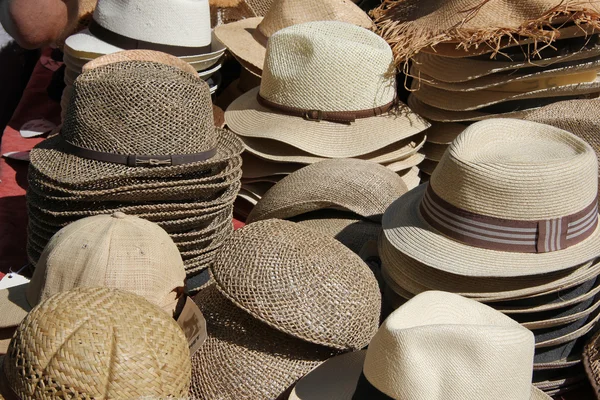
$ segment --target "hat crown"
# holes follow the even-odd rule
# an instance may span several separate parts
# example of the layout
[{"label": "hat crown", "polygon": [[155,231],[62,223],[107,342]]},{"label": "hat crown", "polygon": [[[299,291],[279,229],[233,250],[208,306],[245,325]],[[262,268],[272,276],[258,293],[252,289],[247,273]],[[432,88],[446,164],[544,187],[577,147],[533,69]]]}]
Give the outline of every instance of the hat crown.
[{"label": "hat crown", "polygon": [[216,147],[218,136],[214,126],[210,93],[207,83],[175,67],[153,62],[135,61],[126,61],[106,65],[84,72],[76,79],[61,134],[66,141],[77,146],[97,151],[119,154],[156,155],[192,154],[210,150]]},{"label": "hat crown", "polygon": [[62,392],[75,399],[92,398],[140,398],[144,396],[152,396],[158,398],[187,396],[191,372],[191,364],[187,341],[177,323],[156,306],[133,294],[111,289],[99,288],[82,288],[58,294],[36,306],[19,325],[9,347],[3,366],[9,384],[18,397],[24,400],[46,398],[52,393]]},{"label": "hat crown", "polygon": [[122,213],[115,213],[111,215],[100,215],[84,218],[69,224],[54,235],[41,255],[31,282],[27,289],[27,301],[33,306],[60,292],[71,290],[77,287],[103,286],[132,292],[161,307],[168,311],[172,311],[177,293],[173,290],[184,286],[185,270],[179,250],[166,231],[154,223],[140,218],[126,215]]},{"label": "hat crown", "polygon": [[481,303],[446,292],[429,291],[418,295],[395,311],[388,317],[370,343],[363,369],[366,378],[375,388],[393,398],[411,398],[455,400],[504,399],[530,400],[534,347],[534,336],[531,332],[503,314]]},{"label": "hat crown", "polygon": [[320,21],[294,25],[281,30],[269,38],[259,95],[273,103],[304,109],[326,111],[354,111],[370,109],[388,104],[394,100],[396,90],[392,51],[387,43],[379,36],[363,28],[347,23],[335,21]]},{"label": "hat crown", "polygon": [[455,207],[477,214],[498,218],[528,221],[545,220],[565,217],[582,211],[596,199],[598,188],[598,164],[596,154],[588,144],[569,132],[550,126],[527,121],[504,119],[494,119],[473,124],[457,137],[447,150],[431,178],[430,185],[438,196]]},{"label": "hat crown", "polygon": [[264,18],[258,26],[258,31],[268,38],[281,29],[294,25],[314,21],[342,21],[366,28],[371,28],[373,24],[371,18],[359,7],[353,2],[349,0],[275,0],[271,5],[267,13]]},{"label": "hat crown", "polygon": [[144,0],[143,5],[137,0],[99,0],[95,9],[93,19],[103,27],[111,31],[130,38],[160,44],[188,47],[201,47],[211,44],[211,28],[209,4],[209,0]]}]

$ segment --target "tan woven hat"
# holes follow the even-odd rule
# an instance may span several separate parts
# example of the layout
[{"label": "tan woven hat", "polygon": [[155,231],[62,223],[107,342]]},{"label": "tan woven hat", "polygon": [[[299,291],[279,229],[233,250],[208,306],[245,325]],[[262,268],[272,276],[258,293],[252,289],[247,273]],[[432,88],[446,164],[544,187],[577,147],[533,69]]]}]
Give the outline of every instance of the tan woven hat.
[{"label": "tan woven hat", "polygon": [[295,400],[313,400],[317,399],[342,400],[357,398],[382,399],[477,400],[485,399],[543,400],[551,398],[531,385],[534,349],[534,335],[511,319],[485,305],[450,293],[431,291],[415,297],[392,313],[384,322],[370,344],[368,350],[339,356],[329,360],[311,372],[295,386],[289,398]]},{"label": "tan woven hat", "polygon": [[16,398],[26,400],[61,397],[75,399],[104,398],[122,399],[141,398],[181,398],[187,395],[190,380],[191,366],[187,341],[181,328],[159,308],[134,294],[107,288],[81,288],[70,291],[59,293],[40,303],[23,320],[16,331],[0,369],[0,390],[5,399]]},{"label": "tan woven hat", "polygon": [[[391,50],[385,41],[372,32],[348,23],[333,21],[319,21],[295,25],[281,30],[270,37],[261,86],[246,93],[234,101],[226,110],[225,117],[228,127],[237,134],[244,137],[276,140],[316,156],[334,158],[354,157],[370,153],[419,133],[429,126],[427,122],[412,112],[403,104],[397,104],[396,85]],[[374,136],[364,132],[379,132]]]},{"label": "tan woven hat", "polygon": [[441,144],[427,143],[421,151],[425,156],[426,159],[438,162],[442,159],[443,155],[449,146],[449,145],[445,144]]},{"label": "tan woven hat", "polygon": [[215,33],[218,39],[234,54],[236,58],[240,59],[261,71],[264,63],[268,39],[276,32],[284,28],[297,24],[314,21],[340,21],[349,23],[369,29],[374,25],[370,17],[350,0],[274,0],[268,12],[262,17],[250,18],[227,24],[215,28]]},{"label": "tan woven hat", "polygon": [[517,7],[509,0],[492,1],[472,0],[436,0],[429,3],[426,11],[422,7],[422,3],[417,0],[403,1],[392,0],[373,11],[378,30],[393,48],[396,61],[399,64],[411,58],[421,50],[445,42],[451,42],[455,47],[467,49],[483,47],[497,51],[511,42],[520,39],[531,39],[535,42],[547,43],[557,38],[555,24],[571,24],[582,25],[589,24],[593,27],[600,28],[600,5],[592,0],[578,2],[549,0],[529,0],[521,7]]},{"label": "tan woven hat", "polygon": [[261,199],[248,217],[248,222],[263,220],[271,218],[287,219],[301,214],[326,208],[350,211],[362,217],[376,221],[380,221],[383,213],[394,200],[408,191],[407,186],[399,176],[389,169],[381,165],[365,161],[352,159],[337,159],[324,161],[307,166],[289,175],[273,186]]},{"label": "tan woven hat", "polygon": [[411,191],[392,204],[385,213],[382,224],[386,238],[393,246],[410,257],[433,268],[460,275],[498,277],[533,275],[568,269],[597,257],[600,252],[600,232],[597,228],[598,163],[595,152],[589,145],[569,132],[546,125],[525,121],[502,119],[495,119],[472,124],[449,147],[429,183]]},{"label": "tan woven hat", "polygon": [[120,213],[85,218],[68,225],[57,233],[49,242],[39,260],[30,283],[0,291],[0,306],[3,310],[0,320],[0,327],[16,326],[34,306],[57,293],[78,287],[101,286],[129,291],[141,296],[172,314],[184,287],[185,273],[180,253],[173,241],[164,230],[157,225],[146,220]]},{"label": "tan woven hat", "polygon": [[233,233],[224,243],[213,263],[211,273],[219,291],[239,307],[268,325],[289,335],[305,341],[344,351],[358,350],[366,346],[377,329],[381,305],[381,299],[377,281],[368,266],[354,253],[337,241],[293,222],[273,219],[249,224]]},{"label": "tan woven hat", "polygon": [[427,139],[427,143],[440,144],[445,144],[449,145],[465,128],[466,130],[466,125],[457,123],[432,123],[432,125],[426,132]]},{"label": "tan woven hat", "polygon": [[594,335],[586,344],[584,349],[582,358],[585,371],[597,397],[600,397],[600,346],[599,342],[600,338],[600,332]]}]

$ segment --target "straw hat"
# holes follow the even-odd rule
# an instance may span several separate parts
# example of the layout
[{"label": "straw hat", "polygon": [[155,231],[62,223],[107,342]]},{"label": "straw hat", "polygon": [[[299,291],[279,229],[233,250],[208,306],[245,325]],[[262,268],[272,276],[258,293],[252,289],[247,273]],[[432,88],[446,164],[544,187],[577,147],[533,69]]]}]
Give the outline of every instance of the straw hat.
[{"label": "straw hat", "polygon": [[[379,36],[362,28],[347,23],[332,21],[321,21],[301,24],[282,29],[270,37],[261,86],[246,93],[234,101],[225,112],[226,122],[230,129],[242,137],[269,139],[279,141],[316,156],[334,158],[354,157],[370,153],[419,133],[429,127],[428,123],[412,112],[404,104],[396,105],[395,77],[390,48]],[[365,132],[379,132],[374,136],[365,135]]]},{"label": "straw hat", "polygon": [[371,398],[464,400],[471,399],[513,399],[517,400],[550,399],[550,397],[531,385],[531,377],[533,364],[534,340],[532,333],[509,318],[487,306],[453,294],[435,291],[430,291],[417,296],[392,313],[384,322],[370,344],[368,350],[339,356],[329,360],[311,372],[295,386],[289,398],[294,400]]},{"label": "straw hat", "polygon": [[39,304],[25,318],[18,327],[2,363],[0,379],[0,389],[4,398],[37,399],[61,395],[73,398],[105,398],[182,397],[187,395],[190,379],[191,366],[187,341],[180,327],[158,307],[131,293],[105,288],[80,288],[57,294]]},{"label": "straw hat", "polygon": [[[144,61],[155,62],[176,67],[186,72],[195,77],[198,73],[190,64],[184,61],[179,58],[163,52],[151,50],[127,50],[104,55],[87,62],[82,65],[81,72],[89,71],[98,67],[118,62],[131,61]],[[67,60],[71,57],[66,53]]]},{"label": "straw hat", "polygon": [[600,332],[592,337],[587,343],[583,352],[583,364],[588,378],[594,389],[596,396],[600,396],[600,358],[598,355],[600,347],[598,344],[600,337]]},{"label": "straw hat", "polygon": [[237,58],[257,69],[259,73],[262,71],[265,58],[267,41],[274,33],[284,28],[297,24],[308,22],[329,20],[346,22],[369,29],[373,26],[372,21],[366,13],[349,0],[274,0],[264,17],[250,18],[227,24],[215,28],[215,35]]},{"label": "straw hat", "polygon": [[455,123],[436,123],[434,122],[429,129],[425,132],[427,137],[427,143],[439,144],[448,145],[463,131],[467,126],[463,124]]},{"label": "straw hat", "polygon": [[425,156],[426,159],[434,161],[439,162],[442,158],[449,145],[445,144],[440,144],[428,143],[423,147],[422,152]]},{"label": "straw hat", "polygon": [[376,221],[380,221],[383,213],[394,200],[408,191],[407,186],[399,176],[389,169],[381,165],[365,161],[353,159],[337,159],[324,161],[307,166],[289,175],[273,186],[261,199],[248,217],[248,222],[263,220],[271,218],[285,219],[316,210],[328,208],[350,211],[362,217]]},{"label": "straw hat", "polygon": [[3,311],[0,320],[0,327],[16,326],[34,306],[59,292],[70,290],[77,287],[102,286],[129,291],[141,296],[171,313],[175,310],[176,303],[184,287],[185,273],[182,259],[174,242],[162,228],[146,220],[120,213],[109,215],[102,215],[85,218],[68,225],[57,233],[46,247],[37,265],[30,283],[0,291],[0,306]]},{"label": "straw hat", "polygon": [[[411,191],[392,204],[385,213],[382,224],[386,238],[394,247],[414,259],[436,269],[460,275],[471,276],[505,277],[541,274],[568,269],[597,257],[600,252],[600,232],[597,228],[598,164],[595,153],[589,145],[569,132],[546,125],[526,121],[495,119],[472,124],[452,143],[434,172],[429,183]],[[516,227],[534,233],[521,239],[522,233],[507,234],[509,229],[513,232]],[[484,228],[490,226],[503,226],[501,235]],[[477,228],[472,227],[473,217],[476,221]],[[508,234],[514,240],[505,240]]]},{"label": "straw hat", "polygon": [[367,265],[354,253],[334,239],[292,222],[273,219],[252,223],[234,232],[224,243],[211,267],[211,274],[219,291],[239,307],[268,325],[289,335],[305,341],[344,351],[358,350],[366,346],[377,329],[380,313],[381,299],[377,282]]}]

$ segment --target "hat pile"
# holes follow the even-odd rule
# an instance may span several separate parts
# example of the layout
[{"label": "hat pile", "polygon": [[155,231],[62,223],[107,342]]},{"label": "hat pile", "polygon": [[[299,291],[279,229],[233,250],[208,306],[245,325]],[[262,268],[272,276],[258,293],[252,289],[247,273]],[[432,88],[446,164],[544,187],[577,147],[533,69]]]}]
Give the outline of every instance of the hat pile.
[{"label": "hat pile", "polygon": [[[417,1],[388,1],[385,6],[375,11],[380,32],[395,50],[398,63],[411,61],[410,74],[413,78],[408,105],[416,112],[429,120],[443,123],[465,123],[495,117],[520,118],[532,109],[562,100],[597,97],[600,93],[600,4],[590,1],[571,3],[549,0],[525,2],[526,6],[517,9],[511,1],[501,0],[492,2],[447,0],[432,1],[426,14],[415,12]],[[423,149],[428,161],[424,169],[433,171],[445,147],[432,142]],[[443,128],[452,131],[453,127]]]},{"label": "hat pile", "polygon": [[59,293],[40,303],[23,319],[11,341],[7,354],[0,361],[0,398],[29,400],[45,398],[62,398],[79,399],[102,398],[124,399],[143,398],[184,398],[187,394],[190,382],[191,366],[188,344],[183,332],[174,319],[168,316],[157,306],[132,293],[106,288],[80,288]]},{"label": "hat pile", "polygon": [[190,64],[200,77],[208,82],[212,94],[218,89],[219,77],[215,73],[221,68],[222,58],[225,48],[212,34],[209,1],[205,0],[192,1],[178,0],[167,2],[160,0],[145,1],[142,8],[135,2],[124,2],[117,0],[98,0],[93,19],[88,28],[67,38],[65,42],[63,60],[66,67],[64,80],[66,85],[61,102],[64,117],[73,89],[74,82],[86,63],[101,56],[125,50],[141,49],[159,51],[173,55]]},{"label": "hat pile", "polygon": [[261,85],[237,98],[225,111],[225,122],[242,140],[249,157],[244,159],[245,177],[265,180],[277,174],[287,174],[301,166],[332,158],[357,158],[379,163],[402,175],[406,174],[423,159],[417,152],[425,140],[424,132],[430,125],[397,100],[395,76],[391,49],[381,37],[361,27],[339,21],[318,21],[295,25],[280,30],[269,38]]},{"label": "hat pile", "polygon": [[[329,237],[334,237],[358,254],[365,243],[377,239],[381,230],[381,217],[390,204],[408,191],[407,185],[397,174],[385,167],[369,161],[353,159],[335,159],[318,162],[293,172],[274,185],[258,202],[247,218],[248,223],[272,218],[289,219],[318,231]],[[413,187],[418,185],[418,178]]]},{"label": "hat pile", "polygon": [[27,199],[29,217],[28,256],[34,266],[52,235],[69,223],[90,215],[111,214],[117,211],[139,216],[154,222],[167,231],[180,250],[188,274],[193,274],[205,268],[210,262],[216,249],[231,232],[233,203],[240,185],[242,144],[231,132],[215,127],[209,90],[205,82],[175,67],[154,62],[126,61],[101,66],[85,72],[75,81],[73,94],[60,135],[48,139],[31,150]]},{"label": "hat pile", "polygon": [[401,197],[386,210],[382,221],[383,231],[379,245],[383,275],[392,298],[408,298],[427,290],[442,290],[456,293],[484,302],[508,315],[533,331],[536,342],[534,384],[549,393],[556,394],[575,389],[584,379],[581,363],[581,350],[587,336],[596,330],[600,319],[600,235],[597,206],[598,164],[595,152],[587,143],[567,131],[534,122],[505,119],[493,119],[472,124],[452,143],[429,181]]},{"label": "hat pile", "polygon": [[210,269],[214,284],[201,291],[194,299],[207,321],[207,340],[192,358],[192,377],[190,397],[206,399],[277,399],[299,379],[312,369],[333,355],[363,349],[377,331],[380,314],[381,298],[377,281],[367,265],[356,255],[336,241],[292,222],[273,219],[250,224],[233,233],[224,244]]}]

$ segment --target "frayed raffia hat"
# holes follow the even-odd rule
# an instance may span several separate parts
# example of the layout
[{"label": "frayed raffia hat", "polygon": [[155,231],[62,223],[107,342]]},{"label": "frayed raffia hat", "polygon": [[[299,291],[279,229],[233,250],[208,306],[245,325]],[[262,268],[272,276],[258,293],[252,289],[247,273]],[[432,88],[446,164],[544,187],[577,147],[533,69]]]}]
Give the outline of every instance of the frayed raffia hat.
[{"label": "frayed raffia hat", "polygon": [[313,21],[340,21],[349,23],[369,29],[373,26],[370,17],[350,0],[274,0],[268,11],[264,17],[250,18],[227,24],[215,28],[215,33],[218,39],[239,59],[262,72],[266,51],[267,41],[274,33],[284,28],[297,24]]},{"label": "frayed raffia hat", "polygon": [[532,374],[534,347],[533,333],[511,319],[487,306],[454,294],[435,291],[429,291],[414,298],[392,313],[384,322],[366,350],[332,358],[311,372],[295,386],[289,398],[293,400],[314,400],[318,399],[339,400],[384,398],[389,399],[467,400],[494,399],[535,400],[551,399],[548,395],[532,386]]},{"label": "frayed raffia hat", "polygon": [[349,211],[368,219],[380,221],[382,214],[393,201],[408,191],[407,186],[398,175],[386,167],[370,162],[352,159],[325,160],[308,166],[289,175],[273,186],[261,199],[248,217],[248,222],[276,218],[285,219],[309,212],[327,208]]},{"label": "frayed raffia hat", "polygon": [[66,397],[74,399],[105,398],[181,398],[187,396],[190,381],[191,365],[187,341],[182,330],[175,321],[155,305],[132,293],[106,288],[80,288],[60,293],[40,303],[27,315],[16,330],[0,369],[0,393],[7,399],[17,398],[25,400],[58,397]]},{"label": "frayed raffia hat", "polygon": [[129,291],[141,296],[172,314],[178,299],[183,292],[185,271],[179,250],[167,233],[157,225],[146,220],[120,213],[109,215],[94,216],[82,219],[68,225],[53,236],[42,254],[29,284],[17,286],[0,291],[0,305],[3,311],[0,320],[0,327],[16,326],[34,306],[57,293],[79,287],[102,286]]},{"label": "frayed raffia hat", "polygon": [[239,307],[268,325],[295,338],[342,351],[358,350],[366,346],[377,329],[381,304],[378,282],[369,268],[359,257],[337,241],[293,222],[273,219],[252,223],[234,232],[224,243],[210,269],[218,290]]},{"label": "frayed raffia hat", "polygon": [[446,42],[450,42],[458,48],[470,49],[479,47],[490,48],[495,51],[507,46],[506,41],[517,41],[517,39],[531,39],[535,42],[547,43],[557,38],[556,29],[551,26],[559,21],[563,24],[589,24],[593,27],[600,28],[600,4],[591,0],[570,0],[566,1],[554,0],[528,0],[518,7],[508,0],[489,1],[485,0],[439,0],[428,2],[426,7],[418,0],[401,1],[389,0],[372,12],[379,32],[392,45],[397,65],[411,58],[422,49]]},{"label": "frayed raffia hat", "polygon": [[471,125],[452,143],[434,172],[429,183],[420,186],[400,198],[386,210],[382,223],[386,239],[396,248],[410,257],[433,268],[459,275],[473,276],[504,277],[541,274],[568,269],[597,257],[600,253],[600,232],[597,228],[598,163],[595,152],[588,144],[571,133],[546,125],[525,121],[502,119],[493,119]]},{"label": "frayed raffia hat", "polygon": [[[295,25],[280,30],[269,39],[261,86],[246,93],[234,101],[225,112],[226,124],[238,135],[244,137],[276,140],[317,156],[333,158],[355,157],[373,152],[425,130],[430,125],[396,100],[396,83],[391,50],[385,41],[372,32],[348,23],[333,21],[319,21]],[[366,132],[378,132],[373,137]]]}]

